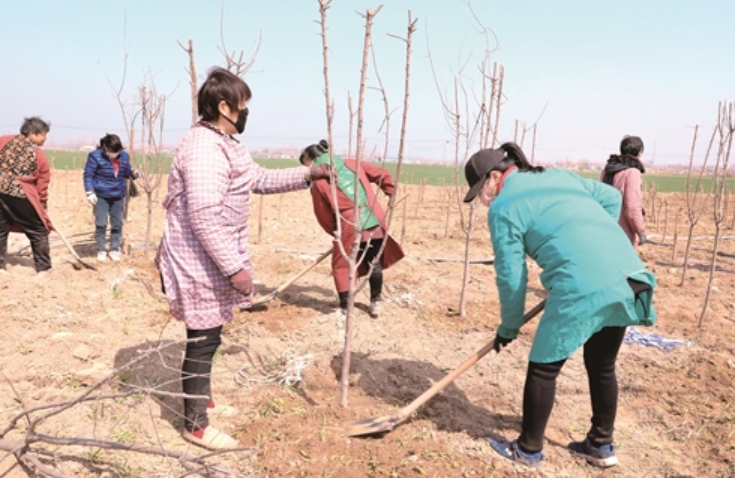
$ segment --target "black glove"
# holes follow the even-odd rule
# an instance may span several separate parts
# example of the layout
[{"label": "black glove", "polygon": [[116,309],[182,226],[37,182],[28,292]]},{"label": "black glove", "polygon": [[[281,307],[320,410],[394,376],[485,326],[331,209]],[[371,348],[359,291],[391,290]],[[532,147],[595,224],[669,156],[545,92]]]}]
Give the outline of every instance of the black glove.
[{"label": "black glove", "polygon": [[494,345],[493,349],[497,352],[495,353],[500,353],[501,349],[504,348],[515,339],[513,338],[509,339],[501,337],[500,335],[496,333],[496,336],[494,340]]},{"label": "black glove", "polygon": [[248,296],[252,293],[253,289],[252,279],[249,274],[244,268],[242,270],[230,277],[230,282],[233,288],[238,292],[243,295]]},{"label": "black glove", "polygon": [[320,179],[325,179],[329,180],[336,177],[336,171],[328,164],[322,164],[318,165],[312,165],[309,169],[308,177],[307,181],[311,182]]}]

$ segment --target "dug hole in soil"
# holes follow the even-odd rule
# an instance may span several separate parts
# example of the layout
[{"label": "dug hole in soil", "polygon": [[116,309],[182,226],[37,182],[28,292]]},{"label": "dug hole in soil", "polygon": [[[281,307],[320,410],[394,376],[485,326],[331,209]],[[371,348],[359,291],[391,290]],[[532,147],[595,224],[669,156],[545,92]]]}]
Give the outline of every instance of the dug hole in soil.
[{"label": "dug hole in soil", "polygon": [[[328,259],[272,301],[249,312],[240,312],[226,329],[213,369],[213,400],[239,409],[234,417],[212,416],[210,421],[252,449],[215,458],[219,464],[260,477],[495,477],[520,476],[565,477],[735,477],[735,417],[733,379],[735,372],[735,240],[722,240],[710,303],[702,328],[698,325],[707,286],[713,241],[700,237],[714,234],[711,212],[697,225],[684,286],[680,286],[687,224],[679,220],[677,255],[670,246],[643,245],[639,254],[659,280],[654,303],[660,316],[655,327],[641,331],[691,343],[668,351],[636,344],[623,344],[618,365],[620,396],[615,440],[621,465],[607,470],[594,469],[565,450],[569,441],[583,439],[591,415],[586,375],[579,351],[566,363],[558,382],[556,402],[546,433],[545,460],[538,471],[523,470],[497,457],[485,442],[486,436],[514,439],[520,430],[523,382],[535,321],[524,329],[518,339],[497,356],[484,358],[389,434],[347,439],[340,429],[345,421],[389,415],[406,405],[493,338],[500,317],[493,265],[471,265],[466,318],[457,315],[462,277],[461,262],[430,262],[427,258],[462,258],[465,242],[454,203],[447,233],[445,188],[406,186],[407,206],[397,209],[391,229],[408,256],[385,273],[384,309],[377,320],[367,315],[368,294],[362,290],[357,297],[348,409],[338,406],[343,339]],[[20,410],[76,397],[103,377],[155,345],[183,340],[185,326],[169,317],[152,259],[165,222],[159,192],[153,203],[151,247],[145,252],[146,195],[132,200],[125,232],[129,251],[120,262],[97,263],[93,239],[94,221],[83,191],[80,172],[53,171],[49,209],[57,225],[84,259],[98,267],[98,271],[74,268],[74,259],[56,236],[52,235],[53,270],[44,277],[36,277],[26,237],[17,233],[10,236],[8,274],[0,276],[2,380],[0,384],[0,429]],[[250,221],[257,295],[266,295],[315,260],[331,243],[314,219],[308,191],[253,198]],[[181,439],[181,399],[153,394],[118,401],[83,403],[44,422],[44,433],[57,436],[90,437],[116,441],[202,452]],[[72,476],[176,476],[184,472],[167,460],[148,455],[70,447],[59,451],[52,466]],[[132,385],[180,393],[179,373],[184,346],[178,343],[104,387],[108,392]],[[260,379],[284,371],[286,353],[303,361],[302,380],[291,387]],[[472,241],[472,258],[493,256],[483,216]],[[528,309],[544,297],[537,266],[529,261]],[[29,476],[7,456],[0,463],[0,477]],[[650,238],[671,244],[674,224],[670,219],[666,238],[649,218]],[[658,194],[673,204],[685,205],[677,194]],[[15,438],[25,432],[23,423],[5,438]]]}]

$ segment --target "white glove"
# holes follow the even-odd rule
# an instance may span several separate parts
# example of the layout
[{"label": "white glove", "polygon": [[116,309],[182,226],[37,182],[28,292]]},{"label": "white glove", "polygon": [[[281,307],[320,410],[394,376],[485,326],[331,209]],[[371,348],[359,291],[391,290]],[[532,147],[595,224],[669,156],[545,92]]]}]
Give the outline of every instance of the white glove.
[{"label": "white glove", "polygon": [[89,191],[88,193],[87,191],[87,200],[88,200],[90,204],[95,205],[98,201],[98,199],[96,195],[93,191]]}]

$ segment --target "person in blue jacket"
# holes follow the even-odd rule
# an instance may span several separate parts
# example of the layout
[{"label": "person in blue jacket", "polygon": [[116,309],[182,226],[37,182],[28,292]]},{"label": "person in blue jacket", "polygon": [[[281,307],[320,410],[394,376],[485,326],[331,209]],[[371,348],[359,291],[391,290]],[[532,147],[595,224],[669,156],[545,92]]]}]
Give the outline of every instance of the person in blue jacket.
[{"label": "person in blue jacket", "polygon": [[110,228],[110,246],[109,257],[114,261],[119,261],[121,256],[120,252],[123,220],[123,214],[127,189],[127,179],[135,178],[139,175],[132,169],[129,156],[125,150],[119,137],[114,134],[107,134],[101,140],[97,149],[89,153],[84,170],[84,186],[88,201],[92,204],[95,218],[95,239],[98,261],[105,261],[107,256],[105,248],[107,226],[109,220]]},{"label": "person in blue jacket", "polygon": [[534,468],[541,465],[544,433],[554,403],[556,379],[566,360],[581,346],[588,377],[592,406],[591,426],[584,440],[570,443],[569,448],[593,465],[606,467],[618,464],[613,443],[613,433],[617,409],[618,389],[615,366],[627,325],[653,325],[656,315],[651,303],[656,279],[645,267],[617,222],[621,207],[621,195],[616,189],[606,184],[583,178],[571,171],[532,166],[518,145],[507,142],[497,149],[484,149],[473,155],[464,167],[470,189],[463,201],[470,202],[477,197],[489,208],[488,221],[495,258],[494,265],[501,306],[501,322],[496,332],[495,349],[497,353],[516,337],[523,323],[527,282],[526,255],[542,268],[540,279],[548,294],[545,307],[531,347],[523,398],[522,430],[518,439],[512,441],[487,439],[492,448],[503,457],[520,464]]}]

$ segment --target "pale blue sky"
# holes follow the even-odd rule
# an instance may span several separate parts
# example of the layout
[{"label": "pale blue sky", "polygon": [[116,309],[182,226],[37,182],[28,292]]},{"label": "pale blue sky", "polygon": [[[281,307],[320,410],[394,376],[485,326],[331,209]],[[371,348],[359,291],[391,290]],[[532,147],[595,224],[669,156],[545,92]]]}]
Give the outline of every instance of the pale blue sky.
[{"label": "pale blue sky", "polygon": [[[536,159],[544,161],[588,159],[600,162],[615,151],[623,134],[640,135],[646,144],[646,160],[662,163],[686,162],[695,123],[709,131],[715,121],[718,100],[735,101],[735,63],[732,59],[735,42],[735,2],[680,0],[485,0],[471,2],[482,23],[493,30],[500,44],[491,58],[506,66],[500,140],[512,140],[516,119],[531,125],[546,107],[538,128]],[[189,125],[190,115],[187,57],[175,41],[193,39],[200,79],[209,67],[223,63],[220,51],[220,0],[41,0],[7,1],[3,1],[0,48],[0,133],[16,132],[24,116],[39,115],[53,123],[47,147],[96,142],[106,132],[124,133],[121,115],[104,72],[118,85],[121,78],[123,52],[129,53],[126,96],[131,98],[148,68],[155,73],[158,91],[172,92],[166,112],[166,143],[174,147]],[[317,0],[228,0],[225,7],[225,40],[229,50],[249,50],[262,34],[262,44],[251,72],[245,78],[254,92],[248,125],[241,139],[252,149],[305,146],[327,136]],[[408,9],[418,21],[415,37],[406,155],[440,159],[449,157],[447,142],[454,140],[446,125],[427,57],[430,46],[441,84],[449,84],[461,57],[467,62],[466,88],[478,88],[476,68],[484,51],[484,38],[478,33],[466,2],[459,0],[385,0],[373,28],[379,70],[393,107],[391,152],[397,151],[405,64],[405,45],[387,34],[405,36]],[[347,146],[347,90],[357,97],[365,20],[356,12],[379,6],[379,1],[333,0],[328,17],[332,90],[336,111],[335,143],[338,150]],[[379,93],[368,90],[365,122],[368,151],[382,150],[383,138],[377,131],[384,115]],[[369,72],[369,86],[378,85],[373,71]],[[127,21],[127,41],[123,37],[125,17]],[[529,136],[524,147],[530,153]]]}]

